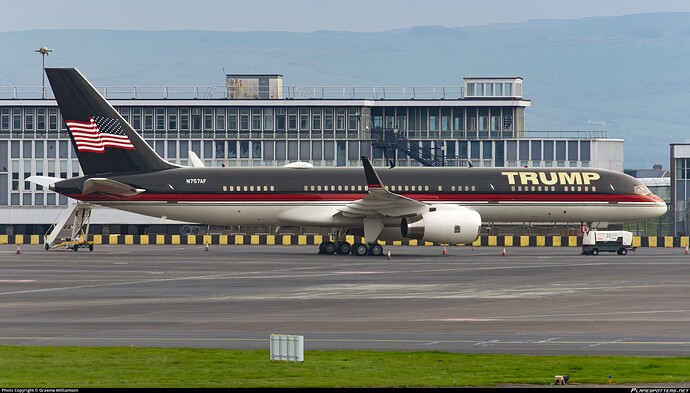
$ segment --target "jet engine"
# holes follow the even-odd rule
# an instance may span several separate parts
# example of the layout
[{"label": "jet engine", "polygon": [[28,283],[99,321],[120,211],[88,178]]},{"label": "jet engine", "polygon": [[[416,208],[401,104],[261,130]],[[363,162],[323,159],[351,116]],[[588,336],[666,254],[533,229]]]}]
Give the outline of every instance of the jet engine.
[{"label": "jet engine", "polygon": [[455,207],[457,208],[431,211],[420,215],[402,218],[401,227],[402,236],[407,238],[427,241],[444,244],[468,244],[473,242],[478,237],[482,221],[480,215],[475,211],[462,207]]}]

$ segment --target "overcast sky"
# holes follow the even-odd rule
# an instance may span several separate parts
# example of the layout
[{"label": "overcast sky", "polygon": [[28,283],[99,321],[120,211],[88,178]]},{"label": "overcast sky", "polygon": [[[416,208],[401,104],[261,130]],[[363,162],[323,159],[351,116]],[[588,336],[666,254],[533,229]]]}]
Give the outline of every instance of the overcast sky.
[{"label": "overcast sky", "polygon": [[271,31],[311,32],[318,30],[339,30],[359,32],[369,32],[416,26],[439,25],[454,27],[525,21],[533,19],[576,19],[591,16],[609,16],[655,12],[690,12],[690,1],[681,0],[450,0],[195,0],[14,0],[2,2],[0,6],[0,31],[17,31],[35,29],[70,29],[172,30]]}]

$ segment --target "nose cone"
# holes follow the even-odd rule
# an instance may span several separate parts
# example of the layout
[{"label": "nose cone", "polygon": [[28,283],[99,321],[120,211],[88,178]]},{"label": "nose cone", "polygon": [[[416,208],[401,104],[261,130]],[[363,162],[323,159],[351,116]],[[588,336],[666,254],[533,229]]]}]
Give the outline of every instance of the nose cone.
[{"label": "nose cone", "polygon": [[666,203],[662,201],[659,197],[660,201],[661,202],[657,202],[656,206],[657,212],[658,213],[657,216],[660,216],[666,213],[668,209],[668,207]]},{"label": "nose cone", "polygon": [[650,197],[649,206],[645,208],[646,215],[645,219],[657,218],[663,215],[667,212],[668,208],[667,204],[659,197],[651,193]]}]

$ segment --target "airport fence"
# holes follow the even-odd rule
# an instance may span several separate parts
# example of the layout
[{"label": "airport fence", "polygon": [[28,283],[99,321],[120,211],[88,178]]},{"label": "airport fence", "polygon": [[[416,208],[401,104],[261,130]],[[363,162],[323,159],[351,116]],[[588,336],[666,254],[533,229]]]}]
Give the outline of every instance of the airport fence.
[{"label": "airport fence", "polygon": [[[216,234],[196,235],[172,235],[164,234],[130,235],[111,234],[109,235],[89,235],[89,241],[96,245],[249,245],[318,245],[327,238],[320,234],[300,235],[268,235],[264,234],[250,235],[237,234],[231,235]],[[496,247],[582,247],[582,236],[561,236],[557,235],[549,236],[495,235],[481,236],[473,243],[467,244],[456,244],[450,246]],[[690,242],[690,236],[634,236],[632,247],[687,247]],[[28,244],[35,245],[44,244],[40,235],[0,235],[0,245]],[[403,246],[432,246],[438,244],[431,242],[419,241],[411,239],[402,241],[379,241],[380,245]],[[346,239],[349,243],[364,242],[364,238],[347,234]]]}]

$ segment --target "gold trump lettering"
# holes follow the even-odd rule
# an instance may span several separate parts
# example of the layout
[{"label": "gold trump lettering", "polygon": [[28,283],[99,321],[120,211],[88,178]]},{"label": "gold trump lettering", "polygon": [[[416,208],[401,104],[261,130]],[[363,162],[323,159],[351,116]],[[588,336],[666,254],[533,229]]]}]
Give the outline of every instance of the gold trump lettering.
[{"label": "gold trump lettering", "polygon": [[508,171],[500,173],[507,177],[509,185],[515,185],[518,180],[520,185],[553,185],[557,184],[566,185],[589,185],[594,181],[600,179],[600,174],[593,172],[549,172]]}]

